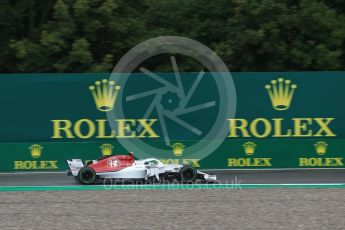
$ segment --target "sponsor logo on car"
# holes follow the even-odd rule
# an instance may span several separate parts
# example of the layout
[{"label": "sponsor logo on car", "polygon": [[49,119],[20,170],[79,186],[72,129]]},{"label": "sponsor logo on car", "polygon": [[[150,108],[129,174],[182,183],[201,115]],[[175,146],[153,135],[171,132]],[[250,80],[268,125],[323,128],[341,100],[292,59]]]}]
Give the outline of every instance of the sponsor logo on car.
[{"label": "sponsor logo on car", "polygon": [[109,158],[107,161],[107,166],[110,168],[115,168],[119,166],[119,161],[118,160],[113,158]]}]

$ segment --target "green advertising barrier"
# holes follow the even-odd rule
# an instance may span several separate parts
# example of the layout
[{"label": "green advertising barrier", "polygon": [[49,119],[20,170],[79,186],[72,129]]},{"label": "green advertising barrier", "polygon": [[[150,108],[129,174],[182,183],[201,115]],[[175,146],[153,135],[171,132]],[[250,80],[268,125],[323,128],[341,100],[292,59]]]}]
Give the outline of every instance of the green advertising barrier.
[{"label": "green advertising barrier", "polygon": [[0,99],[2,107],[0,117],[0,171],[57,170],[66,170],[65,159],[81,158],[85,161],[111,154],[124,154],[132,150],[138,158],[155,157],[166,163],[190,164],[197,168],[217,169],[280,168],[344,168],[345,144],[345,109],[343,103],[345,96],[345,72],[293,72],[271,73],[233,73],[226,76],[218,73],[180,73],[180,82],[173,73],[156,73],[150,76],[142,73],[129,74],[34,74],[0,75]]},{"label": "green advertising barrier", "polygon": [[[178,164],[189,164],[196,168],[213,169],[224,169],[233,168],[240,169],[261,168],[265,169],[272,168],[343,168],[345,163],[344,158],[344,154],[341,150],[345,148],[345,143],[344,139],[331,140],[327,142],[328,146],[324,146],[323,141],[315,140],[307,140],[297,141],[289,139],[287,140],[281,140],[277,143],[270,140],[259,140],[255,142],[246,142],[242,140],[224,141],[220,147],[212,154],[203,159],[186,157],[183,153],[172,149],[170,154],[158,157],[163,163]],[[21,171],[38,170],[42,171],[53,170],[67,170],[66,159],[79,158],[83,159],[85,163],[90,160],[97,159],[104,156],[122,154],[127,152],[119,143],[86,142],[36,142],[34,143],[4,143],[0,145],[0,167],[1,171]],[[185,141],[184,145],[195,144],[190,141]],[[164,142],[160,144],[164,147]]]}]

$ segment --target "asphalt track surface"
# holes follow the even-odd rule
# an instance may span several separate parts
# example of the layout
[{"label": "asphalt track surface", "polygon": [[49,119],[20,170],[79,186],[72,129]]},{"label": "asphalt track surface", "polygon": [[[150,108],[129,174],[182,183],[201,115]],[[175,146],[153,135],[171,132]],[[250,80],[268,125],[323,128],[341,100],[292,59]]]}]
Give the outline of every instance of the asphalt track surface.
[{"label": "asphalt track surface", "polygon": [[[247,171],[241,170],[207,171],[207,173],[215,174],[219,183],[226,184],[320,184],[345,183],[345,169],[308,169],[304,170],[251,170]],[[0,174],[0,186],[69,186],[78,185],[78,183],[70,176],[63,172],[49,173],[41,172],[43,173],[6,173]]]},{"label": "asphalt track surface", "polygon": [[[159,190],[155,189],[145,190],[107,190],[51,191],[0,192],[0,229],[33,229],[37,230],[56,229],[179,229],[345,229],[345,188],[330,189],[325,187],[313,188],[304,187],[300,188],[275,188],[243,189],[239,186],[225,189],[177,189]],[[286,171],[225,171],[216,173],[222,183],[233,183],[278,184],[289,183],[305,185],[305,183],[323,184],[344,183],[345,179],[345,170],[288,170]],[[0,187],[9,186],[61,186],[65,188],[77,186],[72,178],[60,173],[46,174],[0,174]]]}]

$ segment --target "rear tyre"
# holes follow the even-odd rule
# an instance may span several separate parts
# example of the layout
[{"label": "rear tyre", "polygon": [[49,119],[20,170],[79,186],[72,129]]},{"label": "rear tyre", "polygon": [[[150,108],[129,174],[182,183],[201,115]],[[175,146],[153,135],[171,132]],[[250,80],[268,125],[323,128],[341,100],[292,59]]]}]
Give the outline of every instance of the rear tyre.
[{"label": "rear tyre", "polygon": [[86,166],[86,167],[81,168],[78,173],[78,178],[80,183],[85,185],[89,185],[94,183],[96,179],[96,174],[95,170],[91,168]]},{"label": "rear tyre", "polygon": [[197,177],[197,173],[195,169],[191,166],[189,165],[185,165],[180,169],[178,177],[178,180],[183,183],[193,182],[195,181]]}]

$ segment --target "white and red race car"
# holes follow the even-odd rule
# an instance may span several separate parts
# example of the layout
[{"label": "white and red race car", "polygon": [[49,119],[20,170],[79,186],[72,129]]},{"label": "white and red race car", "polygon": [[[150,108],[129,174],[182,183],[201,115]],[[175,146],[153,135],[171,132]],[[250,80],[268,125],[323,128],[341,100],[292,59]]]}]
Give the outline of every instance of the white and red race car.
[{"label": "white and red race car", "polygon": [[216,176],[201,172],[188,165],[168,164],[164,164],[157,159],[153,158],[150,158],[142,160],[135,160],[133,154],[129,153],[128,155],[117,155],[105,157],[97,160],[94,160],[85,165],[81,159],[66,160],[69,167],[68,175],[74,176],[75,179],[82,184],[87,184],[85,185],[93,184],[98,179],[114,179],[131,180],[152,181],[152,180],[160,182],[165,181],[172,181],[177,180],[182,183],[191,182],[195,182],[196,180],[207,181],[216,181]]}]

